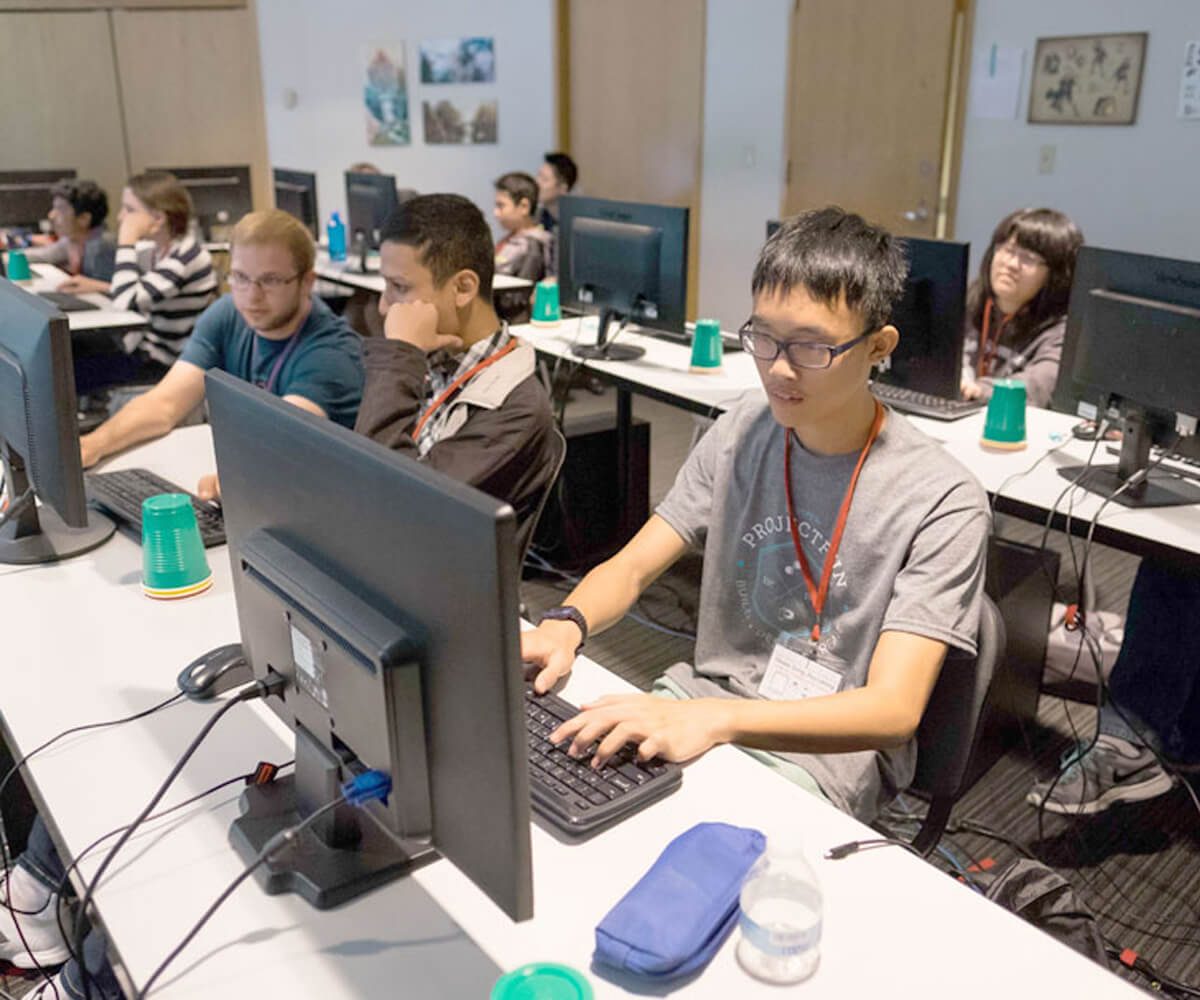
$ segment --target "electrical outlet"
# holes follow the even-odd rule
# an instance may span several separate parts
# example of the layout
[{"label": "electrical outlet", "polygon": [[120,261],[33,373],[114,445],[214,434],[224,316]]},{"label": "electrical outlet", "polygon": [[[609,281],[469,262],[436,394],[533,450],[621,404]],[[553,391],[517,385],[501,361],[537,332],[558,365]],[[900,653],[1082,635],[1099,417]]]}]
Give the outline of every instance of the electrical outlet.
[{"label": "electrical outlet", "polygon": [[1056,162],[1056,155],[1057,147],[1054,145],[1042,145],[1039,150],[1038,163],[1038,174],[1050,174],[1054,173]]}]

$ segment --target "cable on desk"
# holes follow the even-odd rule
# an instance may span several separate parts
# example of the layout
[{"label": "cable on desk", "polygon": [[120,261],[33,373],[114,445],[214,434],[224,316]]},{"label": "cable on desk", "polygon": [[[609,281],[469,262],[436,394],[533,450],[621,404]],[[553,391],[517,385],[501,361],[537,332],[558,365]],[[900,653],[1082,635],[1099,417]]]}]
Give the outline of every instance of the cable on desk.
[{"label": "cable on desk", "polygon": [[[114,829],[102,835],[82,850],[65,869],[64,874],[57,887],[56,920],[60,934],[66,943],[72,959],[82,962],[81,956],[74,951],[63,918],[63,900],[70,881],[71,874],[88,855],[105,841],[121,833],[129,827],[125,825]],[[147,817],[146,822],[157,820],[185,808],[206,797],[231,785],[239,783],[245,784],[264,783],[259,780],[265,764],[260,762],[254,771],[225,780],[183,801]],[[281,771],[293,765],[295,761],[288,761],[277,765],[268,764],[271,781]]]},{"label": "cable on desk", "polygon": [[[87,908],[104,874],[121,849],[150,814],[187,763],[214,727],[226,713],[244,702],[280,693],[286,683],[281,675],[274,675],[266,679],[259,679],[239,691],[214,712],[173,767],[143,810],[129,825],[105,857],[87,886],[79,907],[80,917],[87,918]],[[79,966],[85,999],[91,1000],[91,979],[85,962],[80,962]],[[73,951],[81,956],[85,919],[77,921]]]},{"label": "cable on desk", "polygon": [[31,485],[20,496],[5,506],[0,514],[0,528],[9,521],[24,512],[34,500],[34,490]]},{"label": "cable on desk", "polygon": [[[87,731],[115,726],[140,720],[184,699],[183,694],[178,692],[146,709],[118,719],[72,727],[57,734],[30,751],[15,762],[0,782],[0,799],[11,780],[29,760],[67,736]],[[13,923],[23,946],[34,962],[35,969],[57,994],[57,987],[54,983],[52,974],[33,957],[33,953],[17,919],[18,915],[33,916],[41,913],[43,908],[36,911],[25,911],[13,906],[6,890],[3,902],[13,919]],[[12,870],[13,862],[9,855],[6,837],[0,836],[0,860],[6,873]]]},{"label": "cable on desk", "polygon": [[358,806],[377,800],[385,802],[392,786],[391,778],[384,772],[371,769],[343,784],[338,796],[315,811],[302,821],[273,836],[254,859],[219,895],[180,942],[156,968],[136,996],[137,1000],[144,1000],[167,967],[181,953],[217,910],[241,884],[276,853],[291,844],[297,836],[323,816],[344,802]]}]

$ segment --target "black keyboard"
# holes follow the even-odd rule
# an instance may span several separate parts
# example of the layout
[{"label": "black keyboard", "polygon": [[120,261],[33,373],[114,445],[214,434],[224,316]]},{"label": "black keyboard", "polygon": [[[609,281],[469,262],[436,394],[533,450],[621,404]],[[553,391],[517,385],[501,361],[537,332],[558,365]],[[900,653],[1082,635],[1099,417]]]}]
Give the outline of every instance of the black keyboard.
[{"label": "black keyboard", "polygon": [[554,694],[535,695],[531,685],[527,685],[525,706],[532,808],[557,828],[571,837],[581,837],[618,821],[675,790],[681,784],[682,774],[679,765],[655,760],[647,763],[637,762],[635,748],[627,745],[602,768],[595,771],[590,765],[590,755],[574,759],[546,739],[563,722],[578,714],[579,709]]},{"label": "black keyboard", "polygon": [[185,493],[190,496],[203,543],[206,548],[224,544],[226,539],[222,513],[219,507],[201,500],[185,490],[145,469],[136,468],[103,473],[90,473],[85,476],[88,496],[90,500],[130,527],[140,538],[142,503],[144,499],[165,493]]},{"label": "black keyboard", "polygon": [[916,391],[877,381],[871,381],[871,392],[881,401],[901,412],[944,421],[956,420],[973,414],[988,405],[985,400],[955,400]]},{"label": "black keyboard", "polygon": [[67,293],[53,292],[43,292],[39,294],[42,298],[58,307],[60,311],[67,312],[98,310],[99,306],[91,302]]}]

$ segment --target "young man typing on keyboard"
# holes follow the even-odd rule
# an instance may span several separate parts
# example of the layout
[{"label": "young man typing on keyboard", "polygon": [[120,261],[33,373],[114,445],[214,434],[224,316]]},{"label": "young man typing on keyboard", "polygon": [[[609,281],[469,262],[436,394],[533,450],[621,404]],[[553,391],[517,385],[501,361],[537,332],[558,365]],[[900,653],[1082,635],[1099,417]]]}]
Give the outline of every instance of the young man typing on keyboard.
[{"label": "young man typing on keyboard", "polygon": [[566,676],[586,635],[614,624],[658,576],[692,546],[704,552],[695,664],[677,663],[655,684],[656,693],[603,697],[550,735],[581,755],[596,741],[594,767],[631,742],[643,758],[691,759],[721,743],[736,743],[803,786],[868,821],[914,775],[915,733],[950,646],[974,653],[980,610],[988,516],[985,492],[964,468],[899,415],[876,403],[867,386],[871,368],[894,350],[899,334],[886,320],[903,287],[906,267],[901,249],[889,233],[832,207],[790,219],[765,245],[752,278],[753,313],[746,328],[745,346],[755,358],[766,395],[751,394],[721,417],[693,451],[669,494],[646,525],[616,556],[596,568],[521,641],[539,692]]},{"label": "young man typing on keyboard", "polygon": [[[355,422],[364,382],[360,338],[313,293],[315,253],[311,236],[301,223],[283,211],[273,210],[247,214],[234,228],[231,240],[230,292],[202,313],[181,355],[158,384],[129,403],[80,441],[84,468],[144,440],[166,434],[204,400],[204,372],[215,367],[252,382],[295,405],[350,427]],[[203,499],[212,499],[220,493],[215,475],[203,477],[197,491]]]}]

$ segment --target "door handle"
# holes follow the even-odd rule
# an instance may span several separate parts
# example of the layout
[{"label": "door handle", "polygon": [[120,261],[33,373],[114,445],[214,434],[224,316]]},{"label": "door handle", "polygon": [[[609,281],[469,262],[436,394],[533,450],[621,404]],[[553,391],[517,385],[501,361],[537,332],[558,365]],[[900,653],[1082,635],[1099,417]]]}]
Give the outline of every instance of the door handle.
[{"label": "door handle", "polygon": [[908,210],[903,212],[902,216],[906,221],[913,222],[922,222],[928,220],[930,216],[929,210],[924,200],[922,200],[917,208]]}]

